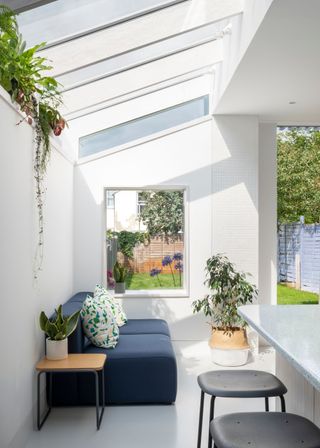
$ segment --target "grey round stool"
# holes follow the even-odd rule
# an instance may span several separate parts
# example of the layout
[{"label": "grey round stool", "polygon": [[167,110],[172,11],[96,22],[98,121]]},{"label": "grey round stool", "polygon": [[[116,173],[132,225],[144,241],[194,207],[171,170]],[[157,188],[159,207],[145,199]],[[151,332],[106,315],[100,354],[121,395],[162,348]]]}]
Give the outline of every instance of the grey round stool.
[{"label": "grey round stool", "polygon": [[214,447],[217,448],[320,448],[320,429],[310,421],[303,417],[291,413],[271,412],[266,413],[262,412],[251,413],[237,413],[224,415],[213,420],[210,425],[210,431],[214,440]]},{"label": "grey round stool", "polygon": [[[201,448],[202,424],[203,420],[204,394],[211,395],[209,423],[214,419],[214,406],[216,397],[243,398],[265,398],[265,409],[269,412],[269,397],[279,397],[281,401],[281,410],[285,413],[285,404],[284,395],[287,391],[285,385],[275,376],[268,372],[252,370],[219,370],[202,373],[198,377],[198,383],[201,389],[199,419],[197,448]],[[208,444],[208,448],[212,448],[212,437],[209,430]]]}]

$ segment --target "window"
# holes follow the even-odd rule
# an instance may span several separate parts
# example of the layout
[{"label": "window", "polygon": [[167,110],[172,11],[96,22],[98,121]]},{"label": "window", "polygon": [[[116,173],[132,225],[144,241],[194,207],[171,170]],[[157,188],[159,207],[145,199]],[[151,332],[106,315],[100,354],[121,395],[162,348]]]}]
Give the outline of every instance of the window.
[{"label": "window", "polygon": [[[138,217],[139,217],[146,203],[145,197],[143,193],[144,192],[138,192],[137,195],[137,211]],[[139,220],[140,222],[140,219]]]},{"label": "window", "polygon": [[185,289],[185,244],[184,240],[185,228],[185,191],[181,189],[168,189],[164,190],[156,189],[149,190],[119,189],[116,193],[115,208],[111,211],[108,206],[108,199],[113,190],[106,190],[106,221],[107,283],[109,288],[113,288],[116,277],[114,267],[117,262],[126,269],[127,273],[125,280],[126,288],[126,294],[154,295],[156,293],[169,296],[182,294]]},{"label": "window", "polygon": [[114,209],[115,207],[115,192],[110,190],[107,190],[106,193],[106,203],[107,209]]},{"label": "window", "polygon": [[84,157],[92,155],[127,143],[182,124],[202,117],[209,114],[209,96],[207,95],[157,112],[111,127],[90,135],[80,138],[79,151],[79,156]]}]

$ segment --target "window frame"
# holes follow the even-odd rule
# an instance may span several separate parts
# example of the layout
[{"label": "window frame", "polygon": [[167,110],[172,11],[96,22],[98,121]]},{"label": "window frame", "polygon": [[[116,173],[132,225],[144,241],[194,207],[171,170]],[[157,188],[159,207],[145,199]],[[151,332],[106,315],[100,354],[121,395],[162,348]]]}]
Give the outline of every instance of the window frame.
[{"label": "window frame", "polygon": [[190,196],[189,187],[186,185],[165,185],[135,186],[105,186],[103,190],[104,196],[103,244],[102,283],[106,286],[106,273],[108,268],[106,255],[107,251],[107,244],[105,235],[107,227],[106,190],[129,191],[148,191],[152,190],[157,191],[174,191],[178,190],[183,192],[184,218],[184,243],[183,260],[184,265],[183,280],[183,287],[178,289],[164,289],[142,290],[126,290],[125,294],[115,294],[115,297],[124,299],[141,298],[145,299],[156,298],[185,298],[189,297],[190,291],[190,280],[189,239],[189,206]]},{"label": "window frame", "polygon": [[[168,107],[162,108],[120,123],[99,130],[88,134],[79,136],[78,143],[78,151],[77,155],[78,163],[94,160],[130,147],[133,147],[140,144],[186,128],[203,122],[211,118],[211,95],[209,92],[199,96],[195,96],[190,99],[178,102]],[[204,108],[207,111],[202,116],[185,121],[179,124],[175,124],[158,131],[127,141],[93,153],[85,155],[81,155],[81,140],[100,134],[106,131],[139,122],[150,117],[153,117],[162,113],[163,111],[165,113],[199,100],[203,100]]]}]

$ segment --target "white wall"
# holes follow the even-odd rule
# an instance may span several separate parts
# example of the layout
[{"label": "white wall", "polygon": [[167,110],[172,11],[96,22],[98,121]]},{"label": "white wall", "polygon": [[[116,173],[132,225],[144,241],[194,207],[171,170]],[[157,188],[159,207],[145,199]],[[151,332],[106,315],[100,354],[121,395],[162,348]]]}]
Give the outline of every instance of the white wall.
[{"label": "white wall", "polygon": [[76,290],[91,290],[97,282],[102,282],[104,213],[103,194],[103,187],[140,187],[156,185],[178,185],[187,186],[189,190],[189,214],[188,218],[189,230],[187,237],[189,248],[190,294],[185,298],[134,299],[125,297],[124,301],[129,317],[141,318],[148,317],[164,317],[169,323],[174,340],[194,340],[207,339],[210,330],[206,323],[206,319],[199,315],[192,315],[191,302],[203,294],[204,267],[206,259],[214,252],[225,252],[240,268],[253,274],[254,281],[258,282],[258,124],[257,118],[247,117],[217,117],[205,122],[77,166],[75,170],[75,275],[74,282]]},{"label": "white wall", "polygon": [[276,139],[277,127],[275,123],[260,123],[259,128],[259,302],[265,304],[277,304],[277,143]]},{"label": "white wall", "polygon": [[239,269],[252,274],[252,280],[258,285],[258,239],[259,235],[258,222],[258,121],[256,117],[234,116],[217,116],[213,122],[213,140],[212,144],[213,162],[213,182],[212,187],[213,209],[213,251],[226,253],[232,261],[236,263]]},{"label": "white wall", "polygon": [[[190,296],[196,298],[203,293],[203,261],[210,255],[211,235],[211,123],[209,121],[166,136],[85,164],[79,165],[75,171],[75,289],[80,290],[91,290],[97,282],[102,282],[103,232],[103,216],[104,212],[103,195],[103,187],[142,187],[156,185],[189,186],[189,229],[190,259],[189,268],[195,280],[190,284]],[[195,337],[189,326],[192,319],[190,298],[181,298],[165,299],[124,299],[126,308],[130,317],[146,317],[155,316],[167,318],[176,339],[191,339]],[[202,329],[201,336],[206,337],[207,327],[202,325]],[[196,219],[202,215],[205,219]],[[198,236],[205,235],[204,239]]]},{"label": "white wall", "polygon": [[217,71],[217,81],[215,89],[214,105],[219,107],[219,102],[228,86],[228,85],[235,73],[240,62],[252,41],[253,38],[274,0],[243,0],[243,10],[242,14],[232,18],[230,22],[232,25],[232,33],[223,37],[223,60]]},{"label": "white wall", "polygon": [[0,224],[1,246],[1,317],[0,334],[1,338],[0,353],[1,364],[0,375],[0,448],[19,448],[24,446],[25,438],[32,428],[36,389],[34,366],[43,352],[44,337],[38,326],[38,316],[41,310],[51,313],[56,305],[65,301],[73,291],[73,249],[73,211],[72,206],[73,184],[73,165],[54,149],[48,172],[45,215],[45,243],[43,268],[37,285],[33,283],[33,262],[37,241],[37,227],[33,180],[33,140],[32,128],[25,123],[15,126],[21,117],[0,95],[0,133],[1,137],[0,164],[1,169],[0,184],[0,197],[1,217]]}]

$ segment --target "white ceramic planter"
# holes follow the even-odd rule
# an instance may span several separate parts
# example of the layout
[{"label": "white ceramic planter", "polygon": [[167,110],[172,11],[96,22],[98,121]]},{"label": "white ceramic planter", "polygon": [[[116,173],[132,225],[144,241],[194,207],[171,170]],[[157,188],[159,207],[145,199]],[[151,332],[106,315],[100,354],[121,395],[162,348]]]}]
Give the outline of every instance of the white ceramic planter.
[{"label": "white ceramic planter", "polygon": [[68,357],[68,340],[67,338],[63,340],[57,341],[47,338],[46,341],[46,358],[49,360],[60,360],[64,359]]},{"label": "white ceramic planter", "polygon": [[227,349],[211,348],[211,356],[212,362],[221,366],[230,367],[234,367],[243,365],[247,363],[250,350],[249,348],[239,349]]}]

